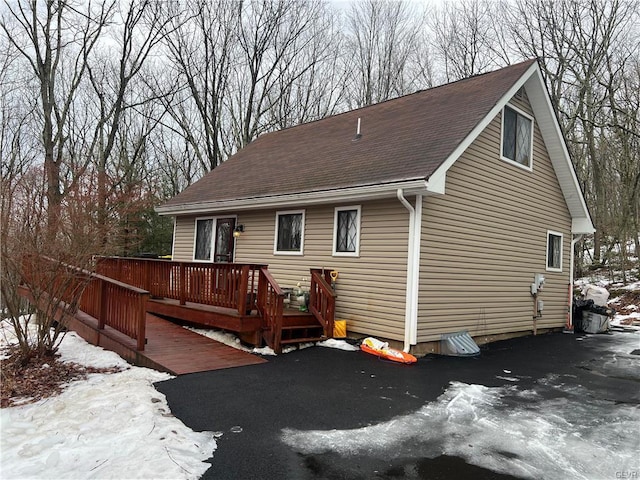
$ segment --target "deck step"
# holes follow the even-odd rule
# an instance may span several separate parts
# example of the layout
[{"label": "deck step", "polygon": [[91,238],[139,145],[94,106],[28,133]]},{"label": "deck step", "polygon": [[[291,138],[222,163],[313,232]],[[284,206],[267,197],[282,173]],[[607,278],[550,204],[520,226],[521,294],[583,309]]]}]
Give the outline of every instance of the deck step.
[{"label": "deck step", "polygon": [[319,337],[313,337],[301,338],[287,339],[283,339],[281,340],[281,344],[285,344],[304,343],[315,342],[327,340],[327,338],[323,336]]},{"label": "deck step", "polygon": [[282,326],[282,330],[292,330],[311,329],[321,329],[323,328],[320,324],[316,323],[315,324],[297,325],[292,325]]}]

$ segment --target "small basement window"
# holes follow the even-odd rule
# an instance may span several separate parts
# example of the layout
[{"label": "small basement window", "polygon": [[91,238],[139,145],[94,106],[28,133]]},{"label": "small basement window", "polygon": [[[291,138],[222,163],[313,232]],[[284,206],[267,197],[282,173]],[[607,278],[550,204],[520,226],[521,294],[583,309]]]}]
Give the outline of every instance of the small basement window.
[{"label": "small basement window", "polygon": [[304,225],[305,217],[304,210],[298,211],[285,211],[276,213],[276,232],[274,244],[274,254],[281,254],[300,255],[303,253],[304,231]]},{"label": "small basement window", "polygon": [[352,206],[350,207],[339,207],[335,208],[334,218],[333,253],[334,256],[359,256],[360,226],[360,216],[361,210],[360,206]]},{"label": "small basement window", "polygon": [[502,118],[502,159],[528,169],[532,168],[532,136],[533,119],[524,113],[508,106],[504,106]]},{"label": "small basement window", "polygon": [[563,234],[555,232],[549,231],[547,233],[547,251],[546,260],[547,270],[561,272],[562,270],[562,254]]}]

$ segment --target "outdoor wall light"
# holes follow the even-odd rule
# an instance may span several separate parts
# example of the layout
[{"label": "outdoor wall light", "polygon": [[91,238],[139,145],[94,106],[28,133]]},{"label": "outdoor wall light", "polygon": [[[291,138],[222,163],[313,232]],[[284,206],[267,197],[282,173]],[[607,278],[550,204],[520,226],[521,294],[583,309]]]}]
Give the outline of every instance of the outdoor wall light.
[{"label": "outdoor wall light", "polygon": [[243,224],[239,224],[234,228],[233,233],[234,238],[239,238],[242,232],[243,233],[244,231],[244,226]]}]

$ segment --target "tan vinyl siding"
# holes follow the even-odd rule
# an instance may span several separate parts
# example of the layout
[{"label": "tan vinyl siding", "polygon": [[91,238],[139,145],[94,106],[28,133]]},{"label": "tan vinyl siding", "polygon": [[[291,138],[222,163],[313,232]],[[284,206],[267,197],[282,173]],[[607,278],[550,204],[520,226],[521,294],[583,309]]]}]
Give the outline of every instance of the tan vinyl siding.
[{"label": "tan vinyl siding", "polygon": [[[418,342],[437,340],[441,333],[468,330],[472,336],[477,336],[533,330],[533,298],[529,292],[535,273],[544,274],[547,280],[539,299],[544,301],[543,317],[537,320],[537,328],[559,327],[565,324],[567,310],[571,233],[571,219],[538,128],[534,121],[533,171],[529,172],[500,159],[501,119],[500,113],[447,173],[446,195],[424,198],[423,211],[418,334]],[[547,230],[563,233],[562,273],[546,271],[546,252]],[[517,107],[533,116],[527,98],[511,100]]]},{"label": "tan vinyl siding", "polygon": [[[238,213],[237,224],[244,224],[245,230],[236,243],[235,261],[241,263],[267,263],[271,273],[282,287],[295,287],[299,281],[308,289],[310,268],[338,269],[336,319],[347,319],[349,331],[398,340],[404,339],[404,324],[409,217],[405,208],[395,198],[383,201],[361,203],[360,257],[332,256],[334,220],[334,207],[352,206],[356,204],[318,206],[305,208],[304,255],[274,255],[274,242],[276,213],[274,209]],[[195,224],[195,216],[177,217],[174,253],[175,261],[192,261]],[[301,210],[294,206],[280,211]]]},{"label": "tan vinyl siding", "polygon": [[173,260],[178,261],[192,261],[193,259],[194,238],[195,232],[195,222],[196,216],[180,216],[176,218],[173,249]]},{"label": "tan vinyl siding", "polygon": [[351,205],[337,205],[310,207],[305,208],[304,255],[278,255],[273,253],[276,210],[266,210],[239,214],[238,221],[245,225],[245,232],[236,244],[236,262],[268,262],[269,269],[282,287],[295,287],[298,282],[308,287],[309,267],[338,269],[336,318],[348,320],[348,330],[398,340],[403,339],[406,283],[406,263],[408,228],[408,213],[397,200],[361,203],[361,232],[359,257],[332,257],[334,214],[334,207]]}]

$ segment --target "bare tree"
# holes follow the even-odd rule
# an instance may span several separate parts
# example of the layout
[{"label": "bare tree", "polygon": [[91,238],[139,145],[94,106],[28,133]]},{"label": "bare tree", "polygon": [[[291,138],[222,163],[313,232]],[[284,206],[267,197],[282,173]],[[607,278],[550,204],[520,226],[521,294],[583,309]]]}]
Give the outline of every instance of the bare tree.
[{"label": "bare tree", "polygon": [[264,124],[271,129],[282,129],[328,116],[337,112],[345,104],[347,73],[342,67],[341,55],[344,55],[340,25],[326,4],[319,4],[315,20],[306,31],[302,32],[298,41],[303,44],[303,48],[293,48],[284,54],[283,63],[287,68],[279,72],[275,79],[275,85],[269,92],[268,103],[271,107],[265,113]]},{"label": "bare tree", "polygon": [[[240,18],[236,38],[238,52],[235,58],[229,107],[231,118],[231,132],[235,142],[234,148],[241,148],[264,132],[273,130],[274,125],[268,122],[268,113],[288,91],[290,86],[297,82],[313,68],[318,59],[311,55],[305,56],[305,52],[318,36],[323,36],[323,30],[315,28],[323,16],[322,4],[317,0],[310,1],[296,0],[259,0],[261,1],[239,3]],[[292,58],[298,58],[298,62],[290,63]]]},{"label": "bare tree", "polygon": [[41,137],[43,153],[43,161],[47,182],[47,214],[48,226],[53,235],[58,224],[59,210],[63,196],[61,177],[61,170],[64,160],[64,149],[67,137],[64,131],[75,93],[87,71],[87,59],[95,47],[103,29],[112,16],[116,1],[94,3],[90,1],[83,5],[84,10],[65,0],[49,0],[41,2],[35,0],[29,3],[19,2],[13,6],[5,2],[6,13],[0,21],[0,25],[10,43],[19,51],[33,75],[38,87],[41,115]]},{"label": "bare tree", "polygon": [[593,260],[596,264],[605,261],[614,248],[618,234],[617,218],[621,215],[629,218],[628,200],[620,197],[618,201],[612,193],[632,188],[633,173],[623,173],[622,166],[635,159],[631,153],[637,132],[629,111],[634,102],[623,98],[619,93],[632,60],[638,58],[638,35],[639,7],[637,3],[614,0],[551,1],[545,0],[519,0],[504,23],[513,26],[511,33],[519,50],[522,55],[539,57],[554,105],[559,112],[561,125],[597,230],[593,245]]},{"label": "bare tree", "polygon": [[[109,212],[109,199],[120,185],[137,169],[142,158],[140,153],[148,137],[162,117],[163,111],[153,113],[153,109],[145,109],[146,105],[156,100],[157,93],[147,89],[144,82],[136,81],[143,70],[150,55],[154,54],[170,27],[170,19],[158,3],[150,0],[129,2],[124,11],[119,10],[118,15],[122,20],[121,24],[110,28],[110,32],[117,40],[119,57],[115,63],[111,61],[114,49],[97,53],[95,61],[87,66],[91,89],[91,98],[95,99],[96,107],[94,115],[95,121],[92,136],[85,157],[97,171],[97,206],[98,222],[105,225]],[[123,127],[133,134],[131,121],[121,126],[123,117],[132,111],[136,113],[138,130],[135,135],[122,135]],[[108,240],[105,236],[102,241],[105,245]],[[114,156],[114,149],[120,149]]]},{"label": "bare tree", "polygon": [[[425,51],[419,51],[419,43],[422,12],[418,11],[416,7],[405,1],[389,2],[367,0],[352,4],[346,16],[346,24],[345,57],[350,60],[346,67],[352,80],[350,87],[351,91],[350,106],[355,107],[367,105],[408,93],[423,85],[416,85],[416,79],[424,80],[428,63],[425,58]],[[419,64],[423,68],[414,68]]]},{"label": "bare tree", "polygon": [[435,53],[443,68],[446,81],[449,82],[481,73],[497,67],[503,66],[508,62],[507,55],[501,47],[499,34],[496,21],[498,7],[496,3],[483,0],[462,0],[458,2],[446,2],[437,10],[430,23],[433,34],[433,41]]},{"label": "bare tree", "polygon": [[202,0],[192,0],[187,2],[184,10],[173,12],[171,22],[172,31],[166,36],[166,45],[173,72],[177,78],[179,91],[176,96],[166,100],[166,106],[173,120],[172,124],[166,125],[184,138],[191,154],[199,160],[201,171],[206,172],[216,167],[226,158],[227,124],[225,113],[225,98],[229,93],[229,77],[232,66],[235,32],[239,27],[239,14],[242,4],[232,0],[223,0],[214,3]]}]

